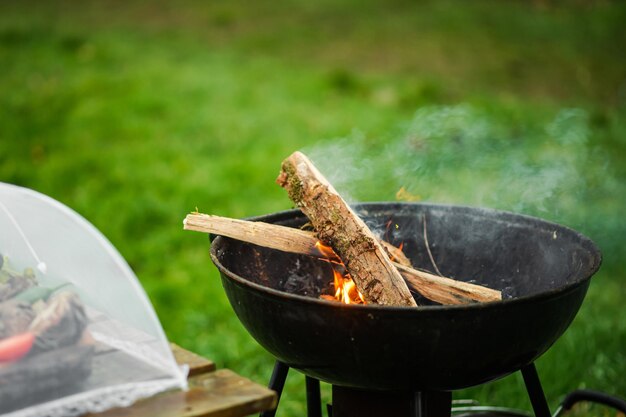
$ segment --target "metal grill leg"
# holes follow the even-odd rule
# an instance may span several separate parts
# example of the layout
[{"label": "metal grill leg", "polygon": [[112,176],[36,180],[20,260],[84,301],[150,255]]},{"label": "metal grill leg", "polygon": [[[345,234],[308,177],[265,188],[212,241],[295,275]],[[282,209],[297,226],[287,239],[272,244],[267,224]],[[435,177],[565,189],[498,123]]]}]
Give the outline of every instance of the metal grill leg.
[{"label": "metal grill leg", "polygon": [[411,417],[428,417],[424,415],[423,403],[424,401],[422,391],[415,391],[411,399]]},{"label": "metal grill leg", "polygon": [[278,407],[280,399],[282,393],[289,369],[289,365],[288,367],[284,362],[276,361],[270,380],[268,387],[273,390],[277,393],[277,398],[276,407],[274,410],[270,410],[260,413],[259,417],[275,417],[276,411]]},{"label": "metal grill leg", "polygon": [[548,404],[543,390],[541,385],[535,365],[532,363],[526,366],[521,369],[522,374],[534,412],[536,417],[549,417],[551,416]]},{"label": "metal grill leg", "polygon": [[321,399],[320,388],[320,383],[317,379],[307,376],[305,377],[307,400],[307,417],[322,417]]},{"label": "metal grill leg", "polygon": [[411,417],[451,417],[452,392],[427,392],[417,391],[412,394],[410,404],[410,413]]}]

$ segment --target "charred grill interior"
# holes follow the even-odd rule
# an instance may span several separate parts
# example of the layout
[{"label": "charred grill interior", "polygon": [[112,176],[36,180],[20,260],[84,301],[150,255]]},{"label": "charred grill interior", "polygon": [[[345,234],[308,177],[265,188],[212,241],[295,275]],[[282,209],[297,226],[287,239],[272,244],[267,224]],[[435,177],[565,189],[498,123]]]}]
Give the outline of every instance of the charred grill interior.
[{"label": "charred grill interior", "polygon": [[[290,254],[221,237],[214,240],[211,251],[213,260],[221,272],[224,287],[235,312],[254,338],[281,362],[311,377],[333,384],[339,392],[382,391],[420,395],[438,399],[445,397],[439,394],[489,381],[525,368],[525,377],[533,373],[532,363],[554,343],[570,324],[583,301],[591,276],[600,266],[600,253],[591,241],[573,230],[535,218],[492,210],[452,206],[400,203],[358,204],[355,209],[373,229],[395,245],[403,244],[403,250],[415,267],[434,271],[425,243],[422,223],[427,220],[429,249],[438,268],[448,277],[474,282],[503,292],[503,301],[455,306],[434,305],[418,295],[413,294],[421,307],[392,307],[372,305],[347,305],[319,299],[333,277],[330,263],[308,256]],[[295,227],[305,224],[306,219],[297,209],[255,219]],[[347,353],[338,358],[337,352]]]}]

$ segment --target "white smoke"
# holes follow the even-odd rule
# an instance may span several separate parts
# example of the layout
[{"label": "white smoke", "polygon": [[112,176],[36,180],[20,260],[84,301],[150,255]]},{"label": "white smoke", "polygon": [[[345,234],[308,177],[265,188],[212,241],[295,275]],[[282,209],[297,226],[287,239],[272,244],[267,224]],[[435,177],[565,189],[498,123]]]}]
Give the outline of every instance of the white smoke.
[{"label": "white smoke", "polygon": [[417,111],[412,119],[397,133],[384,138],[369,138],[366,133],[354,131],[347,137],[326,141],[304,151],[344,196],[350,201],[409,199],[436,202],[492,207],[533,214],[545,214],[555,218],[579,202],[590,174],[598,175],[603,169],[602,165],[590,160],[588,115],[581,109],[563,109],[543,126],[508,123],[485,112],[468,105],[426,107]]}]

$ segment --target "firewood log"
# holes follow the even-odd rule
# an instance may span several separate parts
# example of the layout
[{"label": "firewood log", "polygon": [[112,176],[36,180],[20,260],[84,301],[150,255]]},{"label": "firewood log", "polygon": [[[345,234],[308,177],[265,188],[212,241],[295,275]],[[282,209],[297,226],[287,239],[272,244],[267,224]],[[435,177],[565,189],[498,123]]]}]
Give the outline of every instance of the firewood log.
[{"label": "firewood log", "polygon": [[[192,213],[187,215],[183,222],[185,230],[216,234],[251,243],[260,246],[291,253],[302,254],[323,258],[334,255],[319,250],[316,245],[318,239],[314,233],[284,226],[260,222],[255,222],[197,213]],[[414,269],[398,262],[393,262],[411,289],[415,290],[430,300],[443,304],[463,304],[477,302],[487,302],[501,300],[501,292],[478,285],[435,275]],[[394,247],[385,241],[384,246]]]},{"label": "firewood log", "polygon": [[347,269],[366,302],[384,305],[417,306],[403,278],[393,265],[386,252],[372,232],[348,205],[333,187],[304,154],[296,152],[283,161],[281,172],[276,182],[286,189],[291,199],[310,220],[320,240],[333,248],[343,261]]}]

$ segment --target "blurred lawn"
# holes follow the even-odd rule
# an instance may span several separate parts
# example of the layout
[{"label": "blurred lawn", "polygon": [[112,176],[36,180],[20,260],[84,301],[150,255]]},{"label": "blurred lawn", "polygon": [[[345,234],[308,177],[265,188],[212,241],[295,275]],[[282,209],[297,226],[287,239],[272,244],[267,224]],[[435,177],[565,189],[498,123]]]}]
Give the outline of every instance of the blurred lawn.
[{"label": "blurred lawn", "polygon": [[[430,143],[427,151],[398,155],[406,168],[421,157],[422,172],[403,171],[412,190],[424,200],[487,205],[539,215],[584,231],[600,244],[605,256],[604,267],[594,280],[584,306],[570,329],[537,364],[546,392],[553,406],[568,390],[586,386],[626,396],[626,344],[624,250],[626,194],[626,30],[626,6],[617,2],[578,3],[556,6],[548,2],[431,2],[314,2],[264,3],[180,1],[146,2],[1,2],[0,14],[0,180],[32,188],[65,202],[95,224],[125,256],[145,287],[171,339],[263,384],[271,373],[272,359],[244,331],[229,306],[209,258],[207,237],[181,231],[182,217],[192,210],[241,218],[289,208],[291,202],[274,182],[281,160],[295,149],[309,149],[328,170],[343,164],[337,157],[354,148],[353,160],[375,161],[376,182],[353,180],[352,196],[372,200],[392,200],[402,181],[383,173],[397,171],[397,160],[379,157],[399,143]],[[529,408],[519,376],[456,394],[457,399],[470,396],[491,404]],[[303,377],[291,374],[279,416],[303,415]],[[544,189],[546,196],[518,206],[516,196]],[[497,178],[514,178],[520,172],[533,180],[508,186]],[[555,186],[546,187],[552,163],[561,168]],[[339,153],[330,152],[338,143],[347,144]],[[508,169],[520,160],[519,171]]]}]

